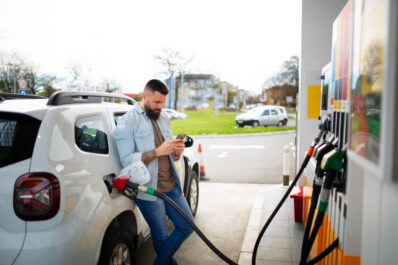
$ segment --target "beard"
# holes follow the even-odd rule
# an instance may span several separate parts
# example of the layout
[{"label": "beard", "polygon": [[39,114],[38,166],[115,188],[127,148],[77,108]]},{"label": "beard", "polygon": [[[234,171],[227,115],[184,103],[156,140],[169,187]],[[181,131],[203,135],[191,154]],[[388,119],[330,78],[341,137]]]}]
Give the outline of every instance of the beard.
[{"label": "beard", "polygon": [[144,109],[146,113],[147,116],[152,120],[158,120],[160,116],[161,110],[162,109],[151,109],[151,108],[148,104],[144,104]]}]

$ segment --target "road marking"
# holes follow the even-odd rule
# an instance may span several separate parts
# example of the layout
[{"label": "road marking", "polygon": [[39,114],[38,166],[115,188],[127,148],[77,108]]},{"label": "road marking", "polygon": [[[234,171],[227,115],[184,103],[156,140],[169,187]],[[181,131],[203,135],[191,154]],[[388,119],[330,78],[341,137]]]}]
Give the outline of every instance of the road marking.
[{"label": "road marking", "polygon": [[221,154],[216,157],[220,158],[225,158],[227,156],[228,152],[229,151],[226,151]]},{"label": "road marking", "polygon": [[216,149],[233,150],[250,149],[263,149],[266,147],[262,145],[213,145],[209,147],[212,149]]}]

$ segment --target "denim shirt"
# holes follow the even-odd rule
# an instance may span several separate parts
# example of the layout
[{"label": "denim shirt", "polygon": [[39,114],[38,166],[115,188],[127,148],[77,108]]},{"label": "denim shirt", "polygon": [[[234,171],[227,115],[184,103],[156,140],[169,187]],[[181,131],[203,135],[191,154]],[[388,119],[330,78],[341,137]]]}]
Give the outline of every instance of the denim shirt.
[{"label": "denim shirt", "polygon": [[[121,162],[122,166],[125,167],[138,160],[142,160],[142,153],[155,149],[155,144],[153,128],[150,120],[142,109],[138,103],[133,108],[120,118],[114,132],[115,141]],[[145,184],[145,186],[157,189],[158,179],[158,159],[155,159],[146,165],[151,178],[149,183]],[[169,120],[162,112],[157,122],[157,123],[165,141],[173,139]],[[169,155],[171,174],[174,178],[177,186],[181,187],[180,181],[174,161],[173,157]],[[148,194],[139,192],[137,198],[142,200],[155,201],[157,198]],[[134,181],[134,176],[131,176],[133,183]]]}]

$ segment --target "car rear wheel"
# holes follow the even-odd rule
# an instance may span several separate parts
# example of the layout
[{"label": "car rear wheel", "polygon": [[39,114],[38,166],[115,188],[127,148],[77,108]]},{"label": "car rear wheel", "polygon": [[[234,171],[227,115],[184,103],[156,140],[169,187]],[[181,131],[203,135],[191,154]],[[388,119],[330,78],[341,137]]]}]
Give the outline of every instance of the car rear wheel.
[{"label": "car rear wheel", "polygon": [[243,124],[239,124],[237,125],[241,128],[245,126]]},{"label": "car rear wheel", "polygon": [[188,203],[190,208],[193,216],[195,216],[197,212],[198,207],[199,195],[199,179],[197,174],[196,171],[192,170],[191,172],[191,176],[190,181],[188,195],[187,193]]},{"label": "car rear wheel", "polygon": [[258,121],[254,121],[252,124],[253,127],[258,127],[259,126],[259,122]]},{"label": "car rear wheel", "polygon": [[277,124],[278,127],[282,127],[284,125],[283,121],[279,121]]},{"label": "car rear wheel", "polygon": [[134,244],[132,239],[129,234],[125,231],[119,228],[115,228],[108,233],[104,240],[102,249],[100,259],[98,263],[100,265],[126,265],[135,264],[134,257],[135,253],[134,252]]}]

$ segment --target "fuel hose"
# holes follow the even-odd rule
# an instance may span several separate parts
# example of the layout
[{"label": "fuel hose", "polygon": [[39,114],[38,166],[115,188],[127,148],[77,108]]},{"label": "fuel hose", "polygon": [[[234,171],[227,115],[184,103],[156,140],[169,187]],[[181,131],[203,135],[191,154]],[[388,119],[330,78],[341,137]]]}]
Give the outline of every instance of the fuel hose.
[{"label": "fuel hose", "polygon": [[301,175],[308,163],[313,153],[314,149],[314,148],[319,142],[322,136],[325,131],[326,126],[322,126],[316,138],[315,138],[307,152],[307,154],[296,176],[289,187],[284,195],[272,213],[264,225],[257,238],[253,251],[252,261],[252,265],[256,265],[256,257],[260,241],[268,227],[277,213],[279,211],[286,199],[289,195],[292,189],[293,189]]},{"label": "fuel hose", "polygon": [[337,247],[339,243],[339,239],[337,238],[333,243],[329,245],[326,249],[317,256],[311,260],[306,263],[305,265],[313,265],[319,262],[320,261],[333,251]]},{"label": "fuel hose", "polygon": [[184,212],[177,204],[166,195],[151,188],[143,186],[130,182],[126,182],[125,186],[134,190],[137,190],[157,197],[163,200],[177,210],[178,212],[198,235],[209,247],[210,249],[224,261],[228,264],[233,265],[239,265],[233,261],[226,256],[215,246],[206,237],[201,231]]},{"label": "fuel hose", "polygon": [[[157,197],[163,200],[177,210],[178,212],[186,221],[191,227],[211,250],[225,262],[231,265],[239,265],[233,261],[226,256],[215,246],[206,237],[201,231],[194,223],[184,212],[177,204],[166,195],[151,188],[127,181],[125,181],[129,179],[125,179],[122,194],[126,194],[125,195],[130,198],[131,191],[140,191]],[[314,150],[314,146],[318,144],[322,136],[325,131],[325,126],[322,126],[317,136],[314,140],[311,146],[308,151],[306,156],[301,166],[299,171],[283,197],[265,224],[258,237],[253,251],[252,264],[255,265],[256,261],[255,262],[256,255],[258,248],[259,243],[264,233],[273,219],[276,214],[279,210],[295,185],[309,161],[312,155]],[[121,186],[118,187],[120,190]]]},{"label": "fuel hose", "polygon": [[317,162],[315,172],[315,177],[314,177],[311,201],[309,210],[307,218],[307,223],[306,225],[302,243],[302,249],[301,254],[302,256],[310,234],[316,207],[317,205],[323,182],[324,172],[321,167],[322,159],[324,155],[332,150],[336,145],[331,141],[334,139],[334,135],[329,141],[330,142],[325,142],[325,144],[321,146],[318,146],[318,149],[316,149],[314,157],[316,158]]},{"label": "fuel hose", "polygon": [[326,175],[324,183],[321,191],[319,204],[317,216],[315,220],[314,226],[310,236],[308,240],[303,248],[301,259],[299,265],[305,265],[310,251],[315,240],[318,232],[322,224],[325,213],[328,207],[329,198],[333,183],[338,173],[345,165],[345,151],[336,149],[337,148],[324,155],[321,165],[322,169],[326,171]]}]

